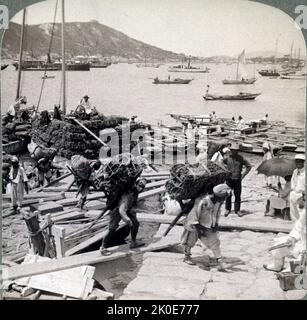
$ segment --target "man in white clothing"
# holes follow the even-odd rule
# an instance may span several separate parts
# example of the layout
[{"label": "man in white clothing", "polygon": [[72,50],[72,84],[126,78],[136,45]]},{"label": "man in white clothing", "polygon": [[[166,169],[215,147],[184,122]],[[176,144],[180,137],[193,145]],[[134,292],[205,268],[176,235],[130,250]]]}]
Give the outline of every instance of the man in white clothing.
[{"label": "man in white clothing", "polygon": [[15,214],[19,212],[22,205],[23,200],[24,196],[24,188],[28,194],[28,181],[24,168],[20,166],[18,158],[14,156],[11,161],[12,165],[9,175],[9,179],[11,186],[11,197],[12,209]]},{"label": "man in white clothing", "polygon": [[264,264],[263,266],[266,270],[270,271],[279,272],[283,270],[285,262],[286,257],[298,259],[302,258],[303,251],[307,250],[306,249],[306,220],[305,197],[305,190],[300,198],[297,202],[298,202],[298,210],[299,216],[295,223],[293,228],[288,236],[284,237],[274,238],[275,244],[284,244],[287,246],[271,251],[274,258],[274,262],[268,265]]},{"label": "man in white clothing", "polygon": [[301,198],[303,192],[305,192],[305,170],[304,166],[305,162],[305,155],[303,154],[297,154],[295,157],[296,168],[293,173],[291,181],[290,203],[290,212],[291,220],[295,221],[299,218],[298,203],[299,198]]},{"label": "man in white clothing", "polygon": [[94,109],[92,106],[90,100],[89,102],[89,97],[90,96],[86,95],[81,99],[80,104],[80,106],[84,107],[85,111],[86,114],[90,114]]}]

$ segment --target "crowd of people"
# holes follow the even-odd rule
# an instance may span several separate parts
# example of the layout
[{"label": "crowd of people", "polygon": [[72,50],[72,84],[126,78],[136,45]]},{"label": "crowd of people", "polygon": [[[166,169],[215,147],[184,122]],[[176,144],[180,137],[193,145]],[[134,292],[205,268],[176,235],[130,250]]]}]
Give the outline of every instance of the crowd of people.
[{"label": "crowd of people", "polygon": [[[183,207],[177,206],[186,216],[182,238],[182,244],[184,248],[184,262],[193,265],[194,263],[191,257],[191,250],[198,240],[211,250],[220,269],[225,269],[226,267],[223,261],[218,234],[218,225],[223,204],[225,201],[225,209],[224,216],[228,217],[233,211],[239,218],[244,216],[241,210],[242,181],[251,171],[252,166],[247,159],[240,154],[240,146],[236,143],[229,143],[220,147],[213,155],[210,160],[226,168],[230,174],[225,183],[215,186],[211,192],[190,201],[185,202]],[[274,260],[273,264],[263,266],[266,270],[280,271],[284,268],[285,258],[291,255],[297,257],[302,254],[303,244],[306,238],[305,187],[305,154],[296,154],[295,159],[295,169],[292,174],[279,177],[265,176],[265,187],[273,189],[277,183],[277,196],[270,197],[266,203],[265,216],[275,217],[280,211],[283,217],[293,222],[293,228],[289,235],[284,240],[285,246],[273,252]],[[133,187],[122,194],[110,211],[110,219],[107,234],[102,243],[100,250],[101,254],[108,255],[112,253],[107,249],[122,219],[129,228],[131,236],[131,250],[145,244],[137,239],[139,224],[134,208],[137,203],[138,196],[144,189],[146,185],[146,180],[140,178]],[[13,213],[19,213],[24,199],[24,192],[29,193],[29,179],[18,158],[14,156],[11,160],[11,167],[8,178],[8,190],[10,194]],[[36,181],[35,187],[39,187],[49,183],[56,169],[51,158],[40,157],[33,168]],[[75,176],[80,196],[77,206],[82,211],[84,208],[90,188],[93,184],[102,164],[99,160],[91,162],[91,173],[89,179],[85,180]],[[81,100],[75,112],[89,116],[98,112],[90,102],[87,94]],[[190,137],[201,134],[201,127],[190,120],[183,129],[186,136]],[[7,116],[13,118],[20,114],[21,106],[26,104],[26,100],[23,96],[7,111]],[[271,145],[266,141],[262,147],[264,155],[263,162],[274,159],[276,155]],[[208,159],[206,148],[200,148],[196,162],[205,166]],[[235,126],[239,131],[246,126],[243,118],[239,116]],[[210,114],[210,124],[218,124],[216,113],[213,110]],[[136,116],[130,118],[130,123],[137,123],[141,120]],[[174,200],[169,198],[165,203],[166,209],[170,204],[174,205]],[[267,123],[268,114],[264,116],[262,123]],[[55,111],[55,117],[61,116],[61,112],[57,109],[58,115]],[[232,208],[232,196],[234,196],[234,208]],[[283,187],[281,183],[282,177],[285,182]]]}]

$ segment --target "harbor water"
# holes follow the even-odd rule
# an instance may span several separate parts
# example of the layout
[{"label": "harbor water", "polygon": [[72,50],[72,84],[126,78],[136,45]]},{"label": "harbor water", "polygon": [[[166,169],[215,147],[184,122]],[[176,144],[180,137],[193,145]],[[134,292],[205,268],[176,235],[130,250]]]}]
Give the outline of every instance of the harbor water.
[{"label": "harbor water", "polygon": [[[221,80],[235,78],[237,64],[228,65],[224,64],[206,64],[210,69],[210,73],[175,73],[166,71],[169,65],[162,65],[158,68],[144,67],[138,68],[135,64],[121,64],[115,64],[103,69],[96,68],[89,71],[71,71],[66,73],[67,81],[67,99],[68,111],[75,109],[84,94],[88,94],[92,103],[98,111],[107,115],[116,114],[129,117],[136,114],[145,122],[156,124],[160,121],[168,125],[175,125],[175,121],[169,117],[166,113],[175,113],[197,115],[207,114],[214,109],[218,117],[237,118],[240,114],[245,120],[260,119],[268,112],[269,120],[280,121],[286,121],[288,125],[303,127],[305,118],[306,90],[306,82],[302,80],[287,80],[260,76],[256,70],[272,67],[250,64],[246,66],[250,78],[255,75],[258,79],[254,85],[223,85]],[[60,103],[61,91],[61,71],[47,73],[55,78],[45,80],[40,106],[40,110],[48,109],[52,111],[54,104]],[[27,96],[29,106],[38,104],[42,81],[43,71],[27,71],[22,73],[22,95]],[[5,112],[16,97],[17,73],[11,65],[5,70],[1,74],[2,89],[1,96],[1,112]],[[210,93],[229,94],[243,92],[262,93],[255,101],[206,101],[202,98],[209,83]],[[152,79],[157,76],[162,79],[166,79],[169,75],[173,78],[195,79],[188,85],[175,84],[169,85],[154,85]]]}]

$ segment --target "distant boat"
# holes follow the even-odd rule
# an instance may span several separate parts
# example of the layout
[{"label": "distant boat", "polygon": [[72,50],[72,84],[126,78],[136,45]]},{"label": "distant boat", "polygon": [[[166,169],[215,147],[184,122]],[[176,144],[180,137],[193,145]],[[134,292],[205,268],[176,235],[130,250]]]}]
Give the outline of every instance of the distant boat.
[{"label": "distant boat", "polygon": [[237,79],[231,80],[224,79],[222,82],[223,84],[228,85],[235,84],[233,85],[244,84],[252,84],[257,80],[255,77],[251,78],[248,78],[244,69],[244,65],[246,64],[245,57],[245,48],[240,55],[239,55],[237,63],[236,78]]},{"label": "distant boat", "polygon": [[194,79],[186,79],[176,78],[171,80],[170,78],[165,80],[162,80],[157,77],[153,79],[153,84],[188,84]]},{"label": "distant boat", "polygon": [[106,68],[112,64],[111,62],[104,61],[100,59],[96,56],[90,56],[87,62],[90,64],[90,68]]},{"label": "distant boat", "polygon": [[8,64],[1,64],[1,70],[3,70],[7,68],[8,66]]},{"label": "distant boat", "polygon": [[281,79],[294,80],[306,80],[306,73],[294,73],[296,74],[286,75],[281,75],[280,77]]},{"label": "distant boat", "polygon": [[[62,68],[62,63],[60,62],[47,62],[40,60],[25,60],[22,62],[21,69],[24,71],[60,71]],[[89,71],[90,69],[90,64],[88,63],[83,63],[76,61],[71,61],[66,63],[66,68],[65,66],[66,71]],[[19,62],[12,63],[17,71],[19,68]]]},{"label": "distant boat", "polygon": [[252,93],[240,92],[239,94],[233,95],[219,95],[207,94],[204,96],[202,97],[206,100],[253,100],[262,93]]},{"label": "distant boat", "polygon": [[276,69],[264,69],[257,72],[262,76],[277,77],[281,76],[280,75],[279,71]]},{"label": "distant boat", "polygon": [[206,94],[202,97],[206,100],[253,100],[258,96],[262,93],[255,93],[239,92],[238,94],[230,95],[225,95],[209,94],[209,86],[208,84]]},{"label": "distant boat", "polygon": [[136,67],[141,68],[145,67],[158,68],[160,67],[160,64],[150,63],[139,63],[141,64],[136,64]]},{"label": "distant boat", "polygon": [[209,73],[210,69],[211,68],[205,67],[207,68],[199,67],[195,67],[191,66],[191,59],[188,59],[188,64],[189,65],[185,66],[183,64],[175,66],[170,67],[167,69],[169,73],[170,72],[179,72],[196,73]]}]

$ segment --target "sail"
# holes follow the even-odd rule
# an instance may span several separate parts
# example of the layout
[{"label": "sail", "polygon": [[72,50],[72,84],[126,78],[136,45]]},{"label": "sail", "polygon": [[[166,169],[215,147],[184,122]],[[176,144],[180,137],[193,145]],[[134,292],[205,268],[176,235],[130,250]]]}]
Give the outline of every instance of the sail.
[{"label": "sail", "polygon": [[245,48],[241,53],[238,58],[237,73],[236,80],[242,80],[243,78],[246,79],[248,78],[247,73],[245,69],[246,60],[245,57]]}]

